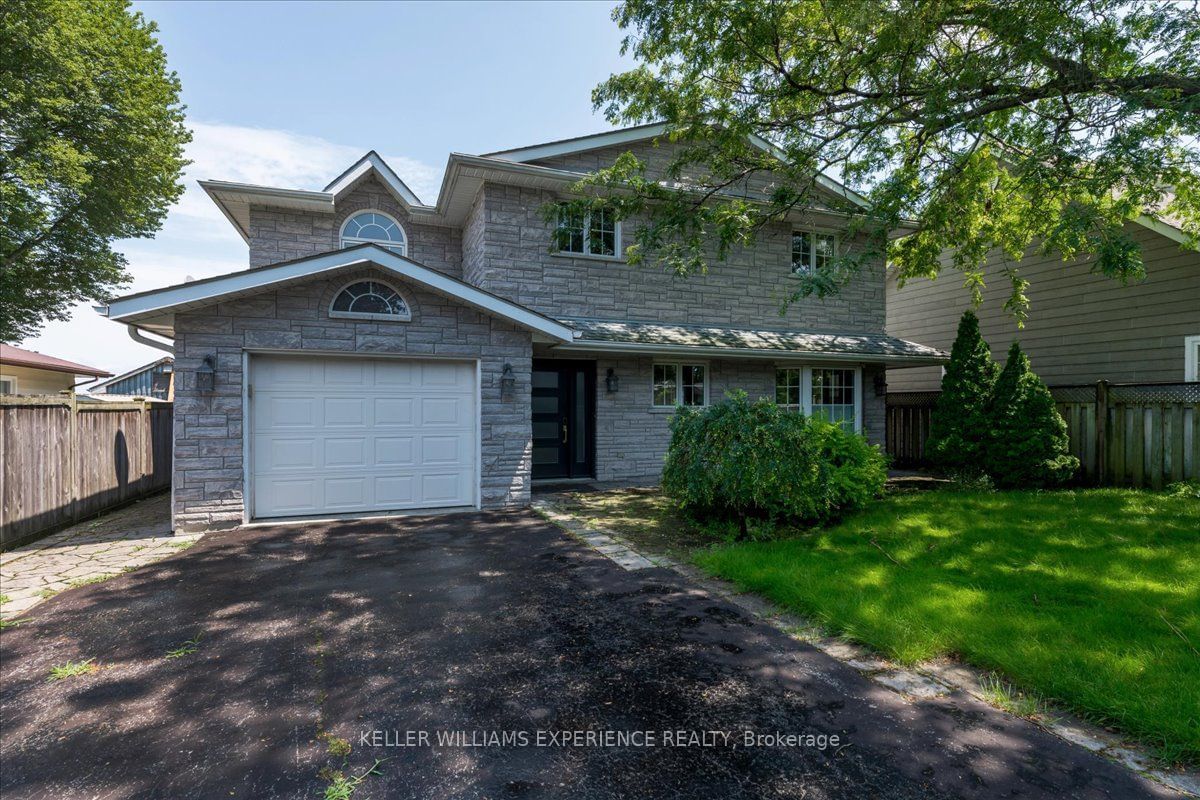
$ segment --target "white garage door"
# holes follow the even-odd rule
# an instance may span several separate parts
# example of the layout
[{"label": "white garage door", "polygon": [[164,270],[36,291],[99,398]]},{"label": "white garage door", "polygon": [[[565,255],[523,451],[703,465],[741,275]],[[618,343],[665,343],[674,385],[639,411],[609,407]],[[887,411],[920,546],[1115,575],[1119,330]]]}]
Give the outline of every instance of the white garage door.
[{"label": "white garage door", "polygon": [[475,505],[477,481],[476,369],[473,363],[344,357],[251,356],[251,472],[254,518],[323,514],[334,514]]}]

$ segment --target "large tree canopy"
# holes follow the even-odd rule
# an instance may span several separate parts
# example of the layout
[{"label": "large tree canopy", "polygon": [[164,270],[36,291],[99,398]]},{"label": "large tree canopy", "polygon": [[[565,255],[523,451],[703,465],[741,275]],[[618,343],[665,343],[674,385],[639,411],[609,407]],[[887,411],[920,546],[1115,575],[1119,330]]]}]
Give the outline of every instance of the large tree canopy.
[{"label": "large tree canopy", "polygon": [[4,0],[0,20],[0,341],[15,341],[32,334],[47,320],[65,318],[72,303],[106,296],[127,280],[125,257],[111,249],[114,239],[152,236],[182,191],[183,146],[190,140],[179,99],[179,83],[155,37],[156,26],[118,0]]},{"label": "large tree canopy", "polygon": [[[635,234],[632,261],[654,254],[681,275],[702,269],[714,240],[719,251],[748,240],[759,226],[815,201],[846,211],[850,228],[880,245],[851,252],[800,284],[799,295],[832,293],[868,259],[876,263],[884,247],[902,278],[937,275],[944,250],[978,293],[985,256],[1000,246],[1014,264],[1031,245],[1069,257],[1094,253],[1096,270],[1124,280],[1144,274],[1139,246],[1122,228],[1141,213],[1168,215],[1195,239],[1200,232],[1200,21],[1195,3],[1103,0],[629,0],[614,12],[639,67],[612,77],[595,90],[594,101],[616,123],[664,121],[680,147],[664,182],[630,155],[584,182],[584,186],[623,187],[617,213],[649,215],[650,223]],[[867,208],[830,199],[814,182],[820,171],[837,175],[867,196]],[[733,197],[726,189],[769,170],[779,173],[774,190],[755,203]],[[1020,318],[1024,310],[1024,282],[1013,266],[1011,309]],[[776,146],[789,165],[782,169],[763,149],[746,143],[752,135]],[[914,221],[918,232],[886,245],[882,234]]]}]

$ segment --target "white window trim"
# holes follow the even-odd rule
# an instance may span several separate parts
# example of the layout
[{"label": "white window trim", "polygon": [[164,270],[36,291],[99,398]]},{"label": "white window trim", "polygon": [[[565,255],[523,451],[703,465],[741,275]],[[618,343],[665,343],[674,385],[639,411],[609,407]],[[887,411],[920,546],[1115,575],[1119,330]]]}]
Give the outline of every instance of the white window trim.
[{"label": "white window trim", "polygon": [[[812,416],[812,370],[817,369],[834,369],[853,370],[855,374],[854,411],[854,433],[862,433],[863,427],[862,413],[863,405],[863,390],[862,367],[857,365],[832,363],[828,364],[810,365],[781,362],[775,365],[776,369],[797,369],[801,371],[800,397],[801,402],[799,410],[806,416]],[[775,388],[773,384],[773,397]]]},{"label": "white window trim", "polygon": [[[671,413],[681,408],[702,408],[710,406],[711,376],[711,367],[707,361],[699,360],[653,360],[651,367],[649,384],[650,396],[650,406],[652,411]],[[682,401],[682,370],[684,366],[703,367],[705,379],[703,404],[699,406],[683,406]],[[658,366],[674,366],[676,370],[676,402],[671,405],[659,405],[654,402],[654,368]]]},{"label": "white window trim", "polygon": [[[614,220],[614,253],[609,255],[594,253],[579,253],[558,248],[556,237],[553,255],[565,258],[578,258],[603,261],[618,262],[623,261],[622,230],[622,220]],[[560,219],[555,223],[554,236],[562,226],[561,215],[565,201],[559,201],[559,207]],[[591,213],[587,212],[584,217],[584,228],[585,234],[590,233]],[[585,242],[591,238],[585,235]]]},{"label": "white window trim", "polygon": [[[397,254],[407,258],[409,237],[406,229],[393,215],[376,208],[358,209],[350,214],[342,223],[339,230],[339,248],[343,249],[363,244],[373,244],[388,249],[393,252],[401,251]],[[349,237],[345,235],[345,229],[352,220],[364,213],[372,213],[385,217],[398,227],[403,237],[403,241],[399,243],[391,242],[375,239],[367,239],[355,237]]]},{"label": "white window trim", "polygon": [[8,383],[10,388],[5,392],[4,388],[0,388],[0,395],[5,393],[12,395],[18,394],[18,381],[16,376],[4,376],[0,379],[0,383]]},{"label": "white window trim", "polygon": [[1185,381],[1200,381],[1200,335],[1190,336],[1184,338],[1185,346]]},{"label": "white window trim", "polygon": [[[336,319],[359,319],[390,322],[411,322],[413,306],[407,294],[388,281],[369,277],[360,277],[345,283],[332,295],[327,311],[329,317]],[[364,282],[371,282],[387,287],[397,294],[403,301],[408,313],[401,315],[346,311],[334,311],[333,306],[342,292],[351,287]]]},{"label": "white window trim", "polygon": [[[832,258],[836,259],[841,251],[842,241],[839,231],[810,228],[793,227],[789,235],[788,268],[790,277],[802,277],[813,273],[801,271],[795,267],[792,261],[794,254],[791,248],[791,241],[795,234],[801,233],[808,234],[812,237],[817,235],[832,236],[834,240],[834,250]],[[813,262],[815,271],[816,254],[815,249],[815,237],[810,239],[810,256]]]}]

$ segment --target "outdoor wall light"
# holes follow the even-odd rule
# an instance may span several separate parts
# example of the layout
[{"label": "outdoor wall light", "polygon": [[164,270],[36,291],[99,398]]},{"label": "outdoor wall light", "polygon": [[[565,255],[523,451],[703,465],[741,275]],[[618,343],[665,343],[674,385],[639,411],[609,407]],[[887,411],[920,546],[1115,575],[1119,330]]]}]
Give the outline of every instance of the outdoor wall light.
[{"label": "outdoor wall light", "polygon": [[205,393],[210,393],[214,391],[215,387],[215,357],[212,355],[206,355],[201,364],[196,371],[196,387],[198,392]]},{"label": "outdoor wall light", "polygon": [[514,391],[516,382],[512,364],[506,363],[503,368],[500,380],[500,385],[502,396],[510,396]]},{"label": "outdoor wall light", "polygon": [[885,373],[881,371],[875,374],[873,381],[875,394],[877,397],[886,396],[887,392],[887,386]]},{"label": "outdoor wall light", "polygon": [[608,393],[617,393],[619,388],[619,378],[615,373],[615,369],[611,367],[607,369],[605,380],[606,389]]}]

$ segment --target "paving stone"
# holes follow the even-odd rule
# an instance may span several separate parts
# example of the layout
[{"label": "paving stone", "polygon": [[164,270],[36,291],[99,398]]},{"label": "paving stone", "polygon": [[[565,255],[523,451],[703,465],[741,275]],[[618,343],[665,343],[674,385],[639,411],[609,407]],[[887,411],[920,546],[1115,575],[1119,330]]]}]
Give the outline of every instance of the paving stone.
[{"label": "paving stone", "polygon": [[905,670],[894,670],[872,676],[875,681],[902,694],[917,698],[931,698],[949,694],[949,689],[931,678],[918,673]]},{"label": "paving stone", "polygon": [[1183,793],[1200,797],[1200,773],[1191,772],[1187,773],[1170,773],[1152,770],[1147,773],[1157,780]]},{"label": "paving stone", "polygon": [[625,554],[611,556],[612,560],[620,566],[627,570],[637,570],[651,568],[654,566],[649,560],[642,556],[627,550]]}]

